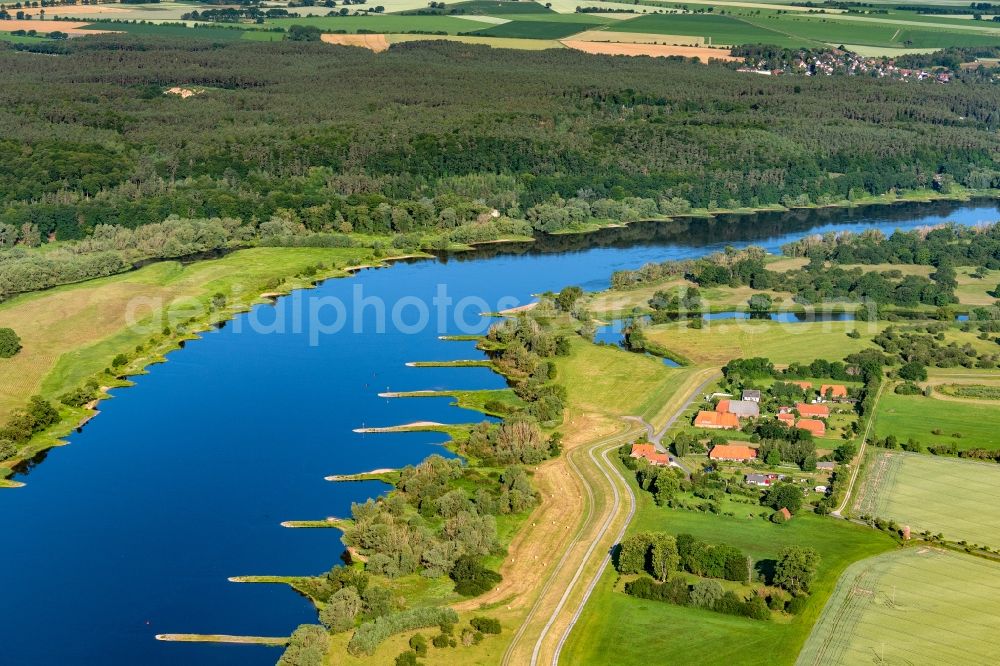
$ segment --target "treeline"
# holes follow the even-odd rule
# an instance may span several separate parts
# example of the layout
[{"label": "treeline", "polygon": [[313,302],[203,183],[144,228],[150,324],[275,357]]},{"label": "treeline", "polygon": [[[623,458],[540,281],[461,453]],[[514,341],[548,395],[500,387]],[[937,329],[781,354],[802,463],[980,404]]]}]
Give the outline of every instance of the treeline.
[{"label": "treeline", "polygon": [[[672,535],[660,532],[641,532],[624,539],[615,552],[615,565],[620,575],[643,574],[626,583],[624,589],[627,594],[641,598],[697,607],[722,613],[764,620],[771,619],[771,610],[781,610],[796,614],[803,607],[819,565],[820,557],[814,548],[791,546],[782,549],[775,560],[769,583],[782,590],[772,590],[768,596],[763,588],[753,590],[745,597],[723,587],[715,578],[747,584],[755,577],[752,559],[736,548],[727,544],[709,544],[688,534]],[[696,576],[692,585],[682,572]]]},{"label": "treeline", "polygon": [[54,249],[32,249],[41,243],[41,235],[36,225],[24,224],[20,228],[0,223],[0,299],[19,293],[121,273],[150,260],[179,258],[258,245],[290,247],[356,247],[363,243],[374,248],[376,255],[393,251],[400,253],[422,249],[446,248],[453,243],[467,244],[510,237],[527,236],[533,232],[527,222],[491,217],[432,234],[416,232],[394,233],[391,237],[363,240],[349,234],[350,225],[307,224],[293,211],[281,210],[266,221],[245,223],[236,218],[190,219],[170,217],[162,222],[133,227],[100,224],[84,239],[62,242]]},{"label": "treeline", "polygon": [[[160,222],[170,216],[267,220],[280,209],[293,210],[306,223],[351,224],[351,233],[401,232],[469,223],[485,210],[524,220],[533,208],[536,227],[551,230],[578,220],[553,210],[586,203],[591,216],[623,220],[665,210],[661,202],[680,202],[678,209],[756,206],[787,201],[821,203],[934,185],[936,175],[976,187],[1000,146],[1000,90],[976,83],[956,88],[862,80],[787,81],[780,77],[751,79],[723,67],[594,56],[566,50],[522,52],[443,42],[399,44],[383,55],[322,44],[199,39],[194,29],[189,40],[103,34],[58,45],[67,55],[49,59],[16,53],[9,44],[0,45],[0,84],[8,101],[0,112],[6,131],[0,142],[0,222],[17,227],[33,223],[43,239],[83,238],[100,223],[132,226]],[[206,87],[206,93],[186,99],[163,95],[164,88],[177,85]]]},{"label": "treeline", "polygon": [[[909,264],[935,266],[950,265],[979,266],[990,269],[1000,268],[1000,225],[990,224],[972,227],[954,224],[949,224],[929,229],[906,231],[899,230],[887,237],[878,229],[869,229],[858,234],[847,232],[808,236],[782,246],[782,252],[788,257],[806,257],[814,261],[828,261],[839,264]],[[1000,171],[990,174],[990,178],[1000,177]]]},{"label": "treeline", "polygon": [[562,416],[566,394],[565,386],[556,383],[556,364],[548,358],[558,355],[568,355],[569,343],[565,337],[556,335],[539,324],[534,317],[543,312],[548,305],[540,303],[531,316],[522,315],[506,319],[490,328],[483,345],[501,373],[506,377],[516,395],[529,404],[521,413],[544,424],[554,425]]}]

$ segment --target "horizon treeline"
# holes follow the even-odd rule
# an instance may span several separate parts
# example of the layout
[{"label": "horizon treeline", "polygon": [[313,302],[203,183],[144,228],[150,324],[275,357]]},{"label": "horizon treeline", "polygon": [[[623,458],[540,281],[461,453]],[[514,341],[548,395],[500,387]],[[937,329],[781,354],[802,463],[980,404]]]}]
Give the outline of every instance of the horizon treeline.
[{"label": "horizon treeline", "polygon": [[[310,231],[383,234],[458,228],[497,216],[528,221],[535,231],[556,231],[592,219],[630,220],[682,213],[690,209],[828,203],[901,189],[999,186],[1000,90],[987,84],[936,85],[835,77],[793,78],[749,76],[726,68],[661,59],[601,57],[564,50],[529,52],[438,42],[397,45],[384,54],[324,44],[219,42],[106,35],[70,41],[67,55],[41,55],[0,48],[0,245],[84,238],[101,223],[135,228],[169,218],[233,218],[251,226],[290,215]],[[163,93],[177,85],[197,92],[188,98]]]}]

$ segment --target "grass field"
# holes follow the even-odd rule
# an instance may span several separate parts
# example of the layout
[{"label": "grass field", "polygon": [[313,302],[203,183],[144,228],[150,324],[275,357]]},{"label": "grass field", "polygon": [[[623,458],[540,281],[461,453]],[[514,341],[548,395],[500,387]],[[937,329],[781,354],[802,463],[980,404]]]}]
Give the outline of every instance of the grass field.
[{"label": "grass field", "polygon": [[867,515],[896,520],[899,524],[909,525],[914,532],[927,530],[934,534],[943,533],[946,539],[1000,548],[1000,514],[995,509],[1000,498],[1000,465],[989,463],[875,449],[866,461],[865,476],[851,511],[856,515]]},{"label": "grass field", "polygon": [[995,664],[998,647],[997,636],[1000,631],[1000,565],[962,554],[923,547],[895,551],[853,564],[844,574],[797,662],[801,666],[873,663],[887,665],[928,663],[947,664]]},{"label": "grass field", "polygon": [[[866,322],[829,322],[783,323],[754,320],[717,320],[706,324],[702,330],[692,330],[683,322],[652,326],[647,329],[647,338],[700,364],[723,365],[733,358],[763,356],[779,364],[810,361],[817,358],[838,360],[853,352],[872,347],[871,338],[885,325]],[[848,338],[847,332],[856,329],[862,333],[859,339]]]},{"label": "grass field", "polygon": [[1000,270],[986,271],[986,276],[982,278],[971,277],[972,269],[965,267],[956,269],[958,286],[955,292],[959,299],[960,303],[975,306],[987,306],[992,305],[1000,300],[988,292],[996,290],[1000,281]]},{"label": "grass field", "polygon": [[[954,400],[940,400],[919,395],[905,396],[886,391],[881,399],[876,413],[874,429],[876,436],[882,438],[892,434],[901,442],[911,438],[925,445],[944,443],[954,444],[961,450],[975,448],[987,448],[994,449],[1000,447],[1000,409],[992,409],[982,405]],[[933,430],[939,430],[941,434],[935,434]]]},{"label": "grass field", "polygon": [[140,303],[139,298],[149,299],[146,306],[136,310],[140,318],[148,315],[159,304],[163,306],[186,299],[207,299],[216,292],[232,295],[234,289],[241,285],[243,297],[251,300],[264,289],[262,285],[269,280],[294,275],[316,262],[344,266],[366,260],[370,256],[367,250],[280,248],[257,248],[232,253],[225,258],[186,265],[175,262],[159,262],[130,273],[47,290],[12,299],[0,305],[0,325],[13,327],[22,338],[23,350],[11,359],[0,359],[0,373],[8,379],[0,384],[0,421],[5,420],[11,409],[24,403],[29,395],[40,391],[48,397],[58,396],[107,366],[116,353],[129,350],[150,336],[149,332],[138,332],[127,327],[126,318],[130,305]]},{"label": "grass field", "polygon": [[632,664],[792,664],[844,568],[854,561],[892,549],[893,541],[880,533],[834,519],[802,514],[781,527],[762,520],[732,518],[654,506],[647,493],[636,491],[640,507],[629,531],[653,530],[690,534],[712,543],[728,543],[740,548],[757,560],[773,558],[783,546],[793,544],[811,545],[819,550],[823,559],[811,599],[803,613],[786,623],[753,621],[698,609],[632,598],[613,588],[617,575],[610,566],[599,582],[562,655],[563,663],[595,664],[599,663]]}]

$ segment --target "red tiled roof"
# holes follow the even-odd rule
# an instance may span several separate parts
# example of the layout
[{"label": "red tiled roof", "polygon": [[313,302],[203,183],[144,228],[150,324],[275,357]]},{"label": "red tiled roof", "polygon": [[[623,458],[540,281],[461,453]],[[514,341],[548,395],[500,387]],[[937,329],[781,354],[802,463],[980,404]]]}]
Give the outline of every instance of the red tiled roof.
[{"label": "red tiled roof", "polygon": [[700,411],[696,417],[694,423],[695,427],[722,429],[737,429],[739,426],[739,421],[736,415],[729,413],[721,413],[709,411]]},{"label": "red tiled roof", "polygon": [[777,415],[777,419],[782,422],[789,426],[794,425],[795,418],[792,414],[788,413],[781,413]]},{"label": "red tiled roof", "polygon": [[831,397],[836,398],[846,398],[848,394],[847,388],[843,385],[829,385],[823,384],[820,389],[820,395],[823,397],[827,397],[827,391],[831,390]]},{"label": "red tiled roof", "polygon": [[800,416],[809,417],[829,417],[829,409],[826,405],[818,404],[798,403],[795,408],[799,412]]},{"label": "red tiled roof", "polygon": [[670,465],[670,458],[668,454],[658,452],[653,444],[640,443],[632,444],[631,457],[636,458],[643,458],[654,464],[661,465]]},{"label": "red tiled roof", "polygon": [[821,421],[814,419],[799,419],[795,425],[795,427],[811,432],[814,436],[823,436],[825,433],[825,424]]},{"label": "red tiled roof", "polygon": [[804,390],[808,390],[812,388],[812,384],[810,382],[802,381],[792,381],[791,384],[798,386]]},{"label": "red tiled roof", "polygon": [[715,411],[719,413],[725,413],[729,411],[730,400],[726,399],[722,399],[717,403]]},{"label": "red tiled roof", "polygon": [[756,458],[757,454],[756,449],[743,445],[718,445],[713,447],[709,455],[710,459],[717,460],[747,460]]},{"label": "red tiled roof", "polygon": [[791,519],[792,516],[790,512],[787,508],[783,507],[779,509],[779,513],[781,513],[786,521]]}]

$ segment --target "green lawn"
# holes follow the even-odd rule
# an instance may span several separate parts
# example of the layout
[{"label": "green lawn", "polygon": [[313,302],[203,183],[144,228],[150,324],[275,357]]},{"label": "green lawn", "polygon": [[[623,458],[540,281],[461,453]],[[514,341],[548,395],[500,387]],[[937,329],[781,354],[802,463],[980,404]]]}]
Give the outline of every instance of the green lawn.
[{"label": "green lawn", "polygon": [[1000,409],[973,403],[929,398],[921,395],[909,396],[898,395],[888,390],[883,394],[878,406],[875,423],[875,436],[882,438],[892,434],[901,442],[912,438],[925,446],[935,444],[954,444],[961,450],[975,448],[987,448],[994,449],[1000,447]]},{"label": "green lawn", "polygon": [[1000,514],[995,508],[1000,500],[1000,464],[875,449],[866,464],[865,475],[853,508],[854,515],[867,515],[896,520],[899,524],[909,525],[914,532],[927,530],[934,534],[943,533],[946,539],[1000,548]]},{"label": "green lawn", "polygon": [[[550,9],[539,3],[526,0],[470,0],[463,2],[447,3],[446,12],[454,12],[458,15],[465,14],[495,16],[502,16],[506,18],[510,14],[518,15],[559,16]],[[418,10],[406,10],[400,14],[411,14]]]},{"label": "green lawn", "polygon": [[691,534],[710,543],[728,543],[742,549],[756,560],[774,558],[781,547],[792,544],[810,545],[819,550],[823,558],[810,602],[802,614],[787,622],[750,620],[698,609],[632,598],[614,589],[617,575],[610,566],[592,595],[562,654],[564,664],[725,664],[792,664],[843,570],[852,562],[892,549],[894,542],[882,533],[834,519],[804,513],[781,527],[760,519],[732,518],[653,506],[648,494],[638,491],[633,484],[640,506],[629,531],[652,530]]},{"label": "green lawn", "polygon": [[997,650],[996,637],[1000,631],[1000,564],[961,554],[923,547],[895,551],[853,564],[844,574],[797,662],[801,666],[824,666],[832,664],[987,664],[996,662]]},{"label": "green lawn", "polygon": [[169,37],[182,37],[200,39],[225,40],[235,40],[243,38],[246,29],[237,27],[189,27],[181,23],[166,23],[162,24],[142,23],[124,23],[95,21],[82,29],[95,30],[111,30],[135,35]]}]

